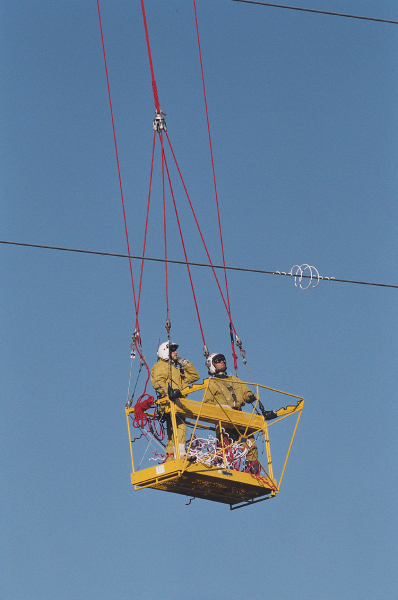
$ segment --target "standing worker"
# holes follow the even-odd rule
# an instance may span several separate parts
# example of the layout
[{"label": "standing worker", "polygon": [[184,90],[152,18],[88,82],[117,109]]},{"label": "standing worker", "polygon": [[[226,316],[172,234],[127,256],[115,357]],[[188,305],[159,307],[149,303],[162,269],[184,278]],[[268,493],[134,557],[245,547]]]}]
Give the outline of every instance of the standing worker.
[{"label": "standing worker", "polygon": [[[178,403],[180,398],[184,398],[180,391],[186,386],[199,380],[200,376],[195,367],[188,360],[177,356],[178,344],[173,344],[168,341],[160,345],[157,352],[158,360],[151,369],[151,382],[158,395],[158,398],[168,396],[171,401]],[[186,445],[186,433],[187,429],[184,416],[176,415],[177,429],[177,438],[179,446],[180,458],[185,458],[186,454],[185,443]],[[167,414],[166,418],[167,428],[167,441],[165,453],[165,461],[171,460],[176,457],[172,424],[170,414]]]},{"label": "standing worker", "polygon": [[[252,405],[257,399],[256,395],[237,377],[226,374],[227,369],[225,355],[218,353],[210,355],[206,362],[209,373],[212,377],[209,382],[204,402],[238,410],[242,410],[242,406],[247,403]],[[252,473],[256,475],[260,472],[260,466],[258,460],[258,451],[254,435],[247,438],[244,444],[248,451],[246,455],[246,468]],[[239,440],[239,432],[235,429],[228,429],[225,434],[233,441]],[[278,416],[274,411],[266,411],[263,418],[270,420]]]}]

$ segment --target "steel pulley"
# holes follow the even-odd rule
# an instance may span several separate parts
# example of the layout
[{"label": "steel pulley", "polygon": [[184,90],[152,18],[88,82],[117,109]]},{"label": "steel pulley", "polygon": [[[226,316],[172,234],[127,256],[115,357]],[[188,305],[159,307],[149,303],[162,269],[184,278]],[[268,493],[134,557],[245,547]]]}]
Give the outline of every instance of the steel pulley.
[{"label": "steel pulley", "polygon": [[156,115],[153,121],[153,130],[158,132],[159,134],[161,130],[167,131],[167,128],[166,123],[164,118],[165,114],[164,113],[160,111],[159,113],[155,110]]}]

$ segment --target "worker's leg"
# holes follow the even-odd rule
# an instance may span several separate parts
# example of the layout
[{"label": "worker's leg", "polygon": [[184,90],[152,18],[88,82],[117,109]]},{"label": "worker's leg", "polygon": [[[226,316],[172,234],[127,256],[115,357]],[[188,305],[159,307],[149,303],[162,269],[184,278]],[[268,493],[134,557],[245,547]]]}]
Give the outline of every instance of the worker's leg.
[{"label": "worker's leg", "polygon": [[256,442],[254,436],[250,436],[246,441],[245,446],[248,450],[246,457],[246,467],[250,467],[250,472],[254,474],[259,474],[260,468],[258,461],[258,450]]},{"label": "worker's leg", "polygon": [[[177,441],[179,445],[180,458],[185,458],[186,452],[185,447],[187,426],[186,428],[185,418],[176,415],[177,431]],[[171,419],[167,419],[167,440],[166,449],[165,453],[166,461],[175,459],[175,452],[173,431]]]}]

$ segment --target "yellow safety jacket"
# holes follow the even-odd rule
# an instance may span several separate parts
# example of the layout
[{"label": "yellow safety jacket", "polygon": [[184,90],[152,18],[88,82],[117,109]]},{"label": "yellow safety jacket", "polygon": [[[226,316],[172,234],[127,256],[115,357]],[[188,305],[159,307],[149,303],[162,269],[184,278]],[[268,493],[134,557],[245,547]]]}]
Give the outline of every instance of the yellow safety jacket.
[{"label": "yellow safety jacket", "polygon": [[[222,406],[227,406],[239,410],[245,403],[245,402],[253,393],[237,376],[230,376],[226,377],[211,377],[208,388],[203,402]],[[258,461],[258,450],[254,436],[250,436],[244,444],[248,451],[245,459],[250,462]],[[226,429],[226,433],[230,436],[234,433],[234,429]],[[220,436],[219,432],[215,435]],[[235,438],[232,436],[232,440]]]},{"label": "yellow safety jacket", "polygon": [[170,367],[171,381],[169,379],[169,361],[160,358],[157,363],[154,364],[151,371],[151,381],[154,388],[161,397],[168,395],[168,385],[170,382],[172,388],[181,390],[188,385],[200,379],[200,376],[193,364],[189,362],[185,365],[183,370],[175,367],[172,362]]},{"label": "yellow safety jacket", "polygon": [[249,396],[254,393],[236,376],[229,376],[227,377],[213,377],[210,379],[208,388],[204,400],[205,403],[228,406],[239,410],[245,403]]}]

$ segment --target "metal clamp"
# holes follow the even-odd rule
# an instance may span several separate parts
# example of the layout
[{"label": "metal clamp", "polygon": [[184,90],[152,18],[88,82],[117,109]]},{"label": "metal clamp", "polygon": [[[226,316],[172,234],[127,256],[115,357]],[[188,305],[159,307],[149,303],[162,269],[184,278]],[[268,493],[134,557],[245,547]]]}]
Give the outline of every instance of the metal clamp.
[{"label": "metal clamp", "polygon": [[153,130],[158,132],[159,134],[161,130],[167,131],[166,123],[164,118],[165,112],[164,114],[161,110],[159,114],[155,111],[156,115],[153,121]]},{"label": "metal clamp", "polygon": [[236,344],[238,347],[240,351],[240,354],[242,358],[243,364],[247,364],[246,356],[246,352],[243,348],[242,346],[242,342],[240,339],[238,335],[236,335]]},{"label": "metal clamp", "polygon": [[171,322],[169,318],[167,318],[166,321],[165,327],[167,331],[168,337],[169,338],[170,336]]}]

